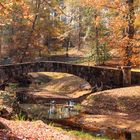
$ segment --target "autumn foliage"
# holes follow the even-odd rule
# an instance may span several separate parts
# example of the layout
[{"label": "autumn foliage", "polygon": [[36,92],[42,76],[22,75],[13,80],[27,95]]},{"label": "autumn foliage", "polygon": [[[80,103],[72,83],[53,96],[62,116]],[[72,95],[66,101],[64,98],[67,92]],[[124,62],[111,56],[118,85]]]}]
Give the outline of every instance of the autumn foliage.
[{"label": "autumn foliage", "polygon": [[[55,49],[56,49],[60,46],[55,45],[57,44],[59,40],[57,38],[59,36],[64,32],[61,30],[64,26],[64,24],[59,21],[59,17],[55,17],[51,16],[52,11],[58,10],[57,7],[58,3],[55,0],[50,3],[48,1],[44,0],[33,0],[29,1],[21,0],[6,0],[8,1],[3,1],[0,3],[1,7],[1,12],[0,10],[1,18],[0,24],[1,30],[1,49],[2,47],[6,48],[6,56],[8,51],[8,56],[12,57],[15,62],[21,62],[31,60],[35,58],[33,57],[40,57],[44,54],[48,54],[51,49],[51,47]],[[56,43],[51,41],[49,43],[45,43],[48,38],[53,40],[52,38],[56,38],[56,39]],[[53,43],[52,45],[50,44]]]},{"label": "autumn foliage", "polygon": [[[108,42],[108,45],[112,48],[116,48],[116,50],[118,50],[122,60],[125,65],[130,65],[136,63],[136,55],[134,55],[139,53],[138,44],[138,42],[135,37],[134,34],[134,28],[135,24],[136,26],[138,25],[138,21],[136,19],[137,23],[135,21],[136,17],[137,19],[139,14],[138,11],[135,16],[134,9],[135,8],[136,10],[136,7],[139,2],[135,3],[131,0],[125,1],[116,0],[112,1],[108,0],[87,0],[85,1],[84,2],[84,6],[90,6],[100,11],[104,11],[102,13],[102,15],[98,15],[102,18],[96,22],[101,22],[101,19],[102,21],[104,17],[106,17],[107,23],[107,27],[110,32],[108,36],[103,36],[105,37],[101,38],[101,41],[106,42]],[[128,50],[128,44],[132,47],[130,50],[130,46]]]},{"label": "autumn foliage", "polygon": [[[42,56],[43,53],[50,53],[54,47],[56,50],[62,46],[61,42],[64,38],[63,36],[65,32],[69,32],[72,28],[64,23],[60,21],[60,15],[66,16],[66,18],[71,18],[71,23],[76,17],[78,18],[77,22],[78,22],[79,29],[77,39],[78,37],[79,43],[78,45],[80,49],[81,43],[81,36],[86,27],[87,26],[93,24],[93,32],[95,32],[95,39],[97,52],[98,54],[98,46],[101,46],[105,44],[111,50],[115,49],[119,54],[120,60],[121,65],[135,65],[139,63],[139,41],[140,35],[138,34],[140,25],[139,18],[140,20],[139,5],[139,0],[134,1],[132,0],[112,0],[114,1],[108,0],[64,0],[63,3],[70,3],[73,7],[70,15],[65,14],[65,7],[64,10],[60,8],[60,2],[62,1],[52,0],[51,2],[47,0],[10,0],[4,1],[0,0],[0,14],[1,18],[0,22],[1,32],[1,48],[5,45],[10,53],[7,55],[13,56],[21,62],[24,61],[24,56],[29,57]],[[93,12],[90,16],[94,19],[90,21],[87,17],[85,22],[83,18],[85,10],[89,9]],[[84,33],[85,37],[87,36],[87,33]],[[6,37],[2,34],[5,32]],[[53,13],[56,16],[52,16]]]}]

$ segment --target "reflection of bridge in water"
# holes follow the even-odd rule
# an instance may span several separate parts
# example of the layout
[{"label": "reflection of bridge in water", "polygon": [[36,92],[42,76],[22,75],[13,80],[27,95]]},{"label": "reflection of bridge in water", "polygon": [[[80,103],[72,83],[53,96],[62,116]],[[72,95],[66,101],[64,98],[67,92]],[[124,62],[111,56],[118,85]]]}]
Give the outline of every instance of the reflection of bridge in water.
[{"label": "reflection of bridge in water", "polygon": [[104,86],[109,87],[121,87],[127,85],[129,85],[131,80],[130,79],[128,76],[129,76],[130,69],[126,68],[127,69],[115,68],[102,67],[94,66],[88,66],[78,65],[60,62],[48,61],[42,61],[44,62],[25,63],[17,64],[13,64],[0,66],[0,77],[1,81],[2,81],[20,76],[24,74],[25,75],[31,72],[60,72],[69,73],[80,77],[84,79],[90,83],[93,87],[95,84],[99,85],[102,83]]},{"label": "reflection of bridge in water", "polygon": [[79,114],[79,109],[78,111],[75,107],[74,109],[75,102],[71,101],[66,102],[62,104],[57,104],[56,105],[55,100],[53,104],[52,102],[53,100],[52,100],[48,107],[49,107],[47,117],[49,119],[59,119],[68,118]]}]

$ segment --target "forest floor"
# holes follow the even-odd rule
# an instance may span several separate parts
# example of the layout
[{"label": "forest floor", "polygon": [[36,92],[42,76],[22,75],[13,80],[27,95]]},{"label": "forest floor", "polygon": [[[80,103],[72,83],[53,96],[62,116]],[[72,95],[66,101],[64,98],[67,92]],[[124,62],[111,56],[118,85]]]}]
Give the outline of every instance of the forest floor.
[{"label": "forest floor", "polygon": [[5,129],[0,129],[0,139],[3,140],[47,140],[75,140],[79,139],[79,140],[81,139],[73,135],[71,135],[62,130],[60,130],[52,126],[45,124],[41,121],[36,121],[32,122],[26,121],[11,121],[1,118],[0,119],[0,123],[6,127]]},{"label": "forest floor", "polygon": [[104,129],[109,129],[107,128],[115,129],[123,131],[135,132],[139,132],[140,134],[140,86],[135,86],[133,87],[122,88],[116,89],[108,90],[95,93],[89,95],[87,99],[82,102],[82,106],[84,106],[84,111],[88,114],[83,114],[80,116],[75,117],[75,119],[71,119],[70,122],[71,124],[75,122],[78,126],[81,125],[81,127],[88,129],[94,130],[95,128]]}]

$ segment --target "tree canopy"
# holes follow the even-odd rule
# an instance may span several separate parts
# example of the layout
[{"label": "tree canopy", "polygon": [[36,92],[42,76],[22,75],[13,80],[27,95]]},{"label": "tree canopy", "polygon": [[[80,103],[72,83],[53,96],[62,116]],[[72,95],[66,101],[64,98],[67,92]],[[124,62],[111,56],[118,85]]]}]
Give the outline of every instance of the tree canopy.
[{"label": "tree canopy", "polygon": [[139,13],[140,5],[140,0],[113,0],[115,1],[107,0],[0,0],[0,22],[1,34],[0,38],[1,46],[1,57],[6,56],[12,57],[14,61],[18,61],[20,62],[28,60],[29,57],[31,59],[37,56],[41,57],[42,55],[46,55],[50,53],[54,50],[58,50],[62,48],[63,44],[66,40],[64,39],[69,37],[72,44],[79,49],[84,46],[86,50],[87,44],[92,46],[91,56],[96,57],[97,58],[93,60],[98,64],[100,64],[108,58],[110,51],[112,54],[113,50],[119,53],[119,56],[123,65],[134,65],[140,62],[138,56],[140,52],[139,48],[140,42],[139,44],[140,11]]}]

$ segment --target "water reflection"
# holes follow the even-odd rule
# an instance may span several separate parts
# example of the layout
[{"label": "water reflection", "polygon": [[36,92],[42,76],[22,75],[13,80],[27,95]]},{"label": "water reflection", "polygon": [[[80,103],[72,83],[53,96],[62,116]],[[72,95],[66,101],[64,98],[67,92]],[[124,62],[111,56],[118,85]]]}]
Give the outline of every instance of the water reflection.
[{"label": "water reflection", "polygon": [[40,104],[20,104],[21,109],[26,110],[27,114],[32,118],[43,119],[60,119],[69,118],[79,114],[79,112],[75,107],[76,103],[72,101],[65,102],[64,104],[55,104],[57,103],[53,100],[51,101],[50,102],[50,103],[44,105]]},{"label": "water reflection", "polygon": [[70,107],[74,107],[75,103],[75,102],[71,100],[67,102],[68,106]]},{"label": "water reflection", "polygon": [[53,119],[60,119],[69,118],[71,117],[79,114],[79,111],[74,108],[74,105],[76,105],[75,102],[71,101],[69,101],[64,104],[55,104],[55,102],[53,101],[51,101],[49,106],[48,106],[49,108],[47,112],[49,113],[46,115],[46,118]]}]

